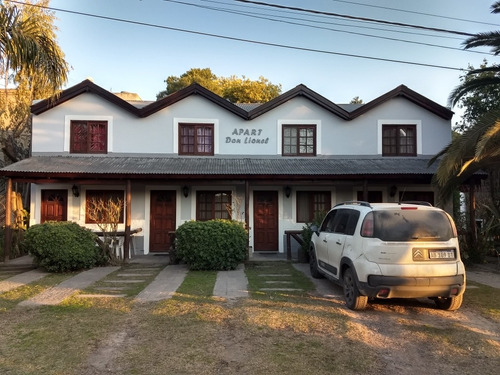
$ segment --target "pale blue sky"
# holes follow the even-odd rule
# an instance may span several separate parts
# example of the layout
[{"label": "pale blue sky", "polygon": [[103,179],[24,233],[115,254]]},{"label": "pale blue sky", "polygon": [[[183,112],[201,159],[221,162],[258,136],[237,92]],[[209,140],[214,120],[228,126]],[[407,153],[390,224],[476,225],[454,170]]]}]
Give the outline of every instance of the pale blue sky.
[{"label": "pale blue sky", "polygon": [[[461,71],[387,62],[236,41],[180,31],[176,29],[295,47],[458,68],[466,68],[469,63],[478,66],[485,57],[491,62],[500,63],[499,59],[490,55],[375,38],[324,29],[326,28],[414,41],[460,49],[464,36],[376,24],[273,8],[229,0],[179,0],[179,2],[159,0],[52,0],[50,5],[54,8],[166,27],[162,28],[56,11],[59,43],[72,67],[68,87],[90,77],[98,85],[113,92],[126,91],[138,93],[143,100],[153,100],[158,92],[166,88],[164,81],[170,75],[178,76],[192,68],[210,68],[217,76],[244,75],[252,80],[262,76],[277,84],[282,84],[283,93],[301,83],[336,103],[346,103],[356,96],[367,102],[402,84],[445,106],[449,93],[459,82]],[[354,0],[350,1],[328,0],[267,0],[267,4],[275,4],[418,25],[471,33],[500,29],[500,15],[490,15],[491,0]],[[418,14],[414,12],[456,18],[454,19]],[[254,17],[238,14],[252,12]],[[377,30],[371,28],[395,30],[390,32]],[[394,8],[412,12],[395,11],[387,8]],[[277,22],[262,17],[282,20]],[[467,22],[458,19],[477,21]]]}]

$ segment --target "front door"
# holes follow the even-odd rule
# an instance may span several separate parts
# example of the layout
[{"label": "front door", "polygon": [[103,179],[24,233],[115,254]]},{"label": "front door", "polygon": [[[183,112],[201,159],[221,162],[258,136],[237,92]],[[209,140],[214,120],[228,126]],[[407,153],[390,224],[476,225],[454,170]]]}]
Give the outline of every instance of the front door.
[{"label": "front door", "polygon": [[41,190],[41,223],[48,221],[67,221],[67,202],[68,190]]},{"label": "front door", "polygon": [[176,191],[155,190],[151,191],[150,204],[150,246],[149,248],[151,252],[165,252],[170,250],[170,239],[169,232],[175,231],[176,227]]},{"label": "front door", "polygon": [[254,191],[254,251],[278,251],[278,199],[278,193],[275,191]]}]

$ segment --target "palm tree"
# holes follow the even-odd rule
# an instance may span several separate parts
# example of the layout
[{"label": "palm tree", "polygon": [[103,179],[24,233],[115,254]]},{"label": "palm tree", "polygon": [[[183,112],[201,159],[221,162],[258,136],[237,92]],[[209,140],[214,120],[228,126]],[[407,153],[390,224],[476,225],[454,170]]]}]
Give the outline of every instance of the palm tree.
[{"label": "palm tree", "polygon": [[10,72],[16,74],[23,72],[26,78],[36,74],[42,82],[37,82],[44,84],[55,92],[67,81],[68,67],[63,54],[56,42],[53,30],[49,28],[47,22],[40,22],[41,17],[27,17],[28,12],[24,12],[13,6],[2,3],[0,7],[0,68],[3,74]]},{"label": "palm tree", "polygon": [[[489,235],[496,235],[500,226],[500,106],[496,103],[495,96],[500,86],[500,65],[489,66],[484,65],[479,69],[470,70],[461,84],[453,90],[450,96],[450,104],[455,105],[461,101],[472,105],[474,110],[473,122],[460,134],[455,133],[451,143],[429,161],[429,165],[440,159],[434,180],[438,188],[440,202],[445,202],[451,197],[453,192],[473,177],[473,175],[481,171],[488,174],[490,203],[484,207],[490,213],[487,228],[491,230]],[[494,55],[500,55],[500,31],[495,31],[486,33],[480,33],[466,40],[464,44],[466,49],[478,47],[490,47]],[[469,255],[480,261],[482,256],[477,242],[473,209],[471,208],[470,226],[469,237],[465,244],[469,251]],[[493,13],[500,13],[500,1],[496,1],[491,8]]]},{"label": "palm tree", "polygon": [[[435,177],[435,181],[439,189],[440,202],[448,201],[451,192],[478,171],[482,170],[491,172],[499,170],[500,166],[500,109],[496,108],[483,115],[462,134],[455,134],[452,142],[432,159],[429,165],[441,158]],[[456,104],[466,95],[476,95],[487,86],[500,86],[500,65],[494,65],[490,67],[484,67],[468,72],[467,77],[460,86],[454,89],[450,96],[450,104]],[[492,52],[496,55],[500,54],[500,31],[481,33],[466,40],[464,44],[466,49],[483,46],[492,48]],[[500,13],[500,0],[491,5],[492,13]]]},{"label": "palm tree", "polygon": [[[452,106],[456,105],[462,97],[475,90],[480,89],[486,86],[495,85],[500,85],[500,65],[496,64],[493,66],[470,70],[467,74],[468,79],[454,89],[450,95],[449,100]],[[496,56],[500,54],[500,31],[493,31],[491,32],[479,33],[471,37],[464,42],[464,48],[469,49],[479,47],[491,47],[491,52]],[[495,14],[500,13],[500,1],[496,1],[491,7],[491,12]]]}]

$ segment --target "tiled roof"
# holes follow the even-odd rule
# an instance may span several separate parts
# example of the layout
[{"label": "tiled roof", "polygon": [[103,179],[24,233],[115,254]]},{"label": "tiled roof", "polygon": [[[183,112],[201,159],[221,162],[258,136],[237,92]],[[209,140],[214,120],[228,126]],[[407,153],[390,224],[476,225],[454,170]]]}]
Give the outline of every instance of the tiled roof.
[{"label": "tiled roof", "polygon": [[147,177],[203,175],[224,177],[253,176],[294,176],[308,177],[320,176],[389,175],[434,175],[436,164],[427,168],[428,159],[422,158],[384,158],[380,157],[370,158],[285,158],[281,157],[269,158],[197,157],[115,157],[111,156],[93,157],[59,156],[34,156],[4,168],[0,171],[0,175],[15,177],[51,177],[77,175],[91,177],[102,177],[117,175],[126,175],[135,178]]}]

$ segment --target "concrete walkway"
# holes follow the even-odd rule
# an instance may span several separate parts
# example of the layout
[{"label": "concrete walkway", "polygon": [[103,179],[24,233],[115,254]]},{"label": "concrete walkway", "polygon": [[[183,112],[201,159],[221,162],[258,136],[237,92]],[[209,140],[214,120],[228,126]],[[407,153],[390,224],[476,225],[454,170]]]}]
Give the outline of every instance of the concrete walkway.
[{"label": "concrete walkway", "polygon": [[[163,268],[152,282],[136,296],[135,300],[140,303],[154,302],[171,298],[182,283],[188,272],[187,265],[168,265],[167,261],[158,257],[157,259],[144,257],[138,263],[158,266]],[[54,305],[59,304],[62,300],[104,278],[111,273],[121,268],[119,267],[101,267],[85,271],[19,304],[21,306],[31,306]],[[248,297],[248,281],[245,274],[244,264],[240,264],[235,271],[218,271],[213,295],[230,301],[240,298]],[[36,281],[49,274],[35,269],[11,277],[0,282],[0,293],[4,293],[19,287]],[[467,269],[467,279],[473,281],[496,288],[500,288],[500,272],[478,267]],[[326,279],[312,279],[317,291],[321,295],[329,297],[342,297],[342,289]],[[309,264],[294,263],[293,266],[310,278]]]},{"label": "concrete walkway", "polygon": [[38,280],[48,275],[48,273],[35,269],[33,270],[16,275],[9,278],[0,282],[0,293],[8,292],[9,291],[25,285]]},{"label": "concrete walkway", "polygon": [[244,271],[244,264],[240,264],[235,270],[225,271],[219,271],[217,274],[216,282],[214,287],[213,294],[215,297],[219,297],[224,298],[228,300],[233,300],[239,298],[243,298],[248,297],[248,281],[246,275]]},{"label": "concrete walkway", "polygon": [[48,289],[45,291],[27,300],[21,302],[18,306],[32,307],[46,305],[56,305],[63,301],[63,300],[76,292],[89,286],[93,283],[105,277],[109,274],[121,268],[119,267],[100,267],[85,271],[84,271],[71,278],[64,281],[58,285]]},{"label": "concrete walkway", "polygon": [[188,271],[187,267],[183,265],[169,265],[163,269],[149,285],[138,294],[135,300],[142,303],[153,302],[171,298],[182,283]]}]

